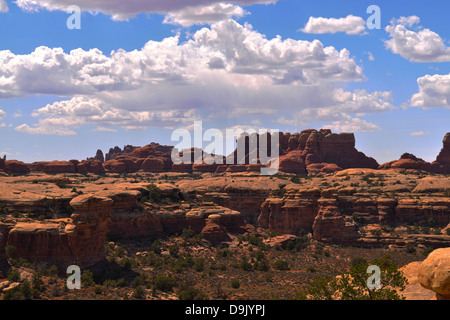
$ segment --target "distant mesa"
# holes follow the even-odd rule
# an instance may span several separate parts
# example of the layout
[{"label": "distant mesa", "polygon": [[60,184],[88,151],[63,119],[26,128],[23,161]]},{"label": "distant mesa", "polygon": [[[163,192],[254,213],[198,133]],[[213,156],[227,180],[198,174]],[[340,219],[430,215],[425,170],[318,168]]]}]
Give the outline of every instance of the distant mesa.
[{"label": "distant mesa", "polygon": [[450,173],[450,133],[447,133],[443,140],[443,147],[440,152],[435,161],[431,162],[427,162],[420,158],[418,158],[412,154],[408,153],[404,153],[399,160],[392,161],[379,166],[379,169],[413,169],[430,172],[437,173]]},{"label": "distant mesa", "polygon": [[[127,145],[122,148],[116,146],[112,148],[105,154],[99,149],[94,156],[85,160],[54,161],[26,163],[16,160],[6,160],[5,156],[0,161],[0,171],[12,174],[27,174],[31,172],[42,172],[50,174],[65,173],[99,174],[104,173],[160,172],[211,173],[259,172],[266,162],[261,163],[259,143],[261,136],[255,133],[256,139],[255,147],[248,142],[254,136],[242,135],[236,140],[237,146],[235,150],[227,156],[223,156],[223,164],[207,164],[204,160],[208,157],[215,156],[206,153],[202,150],[193,148],[180,151],[179,156],[187,155],[192,163],[173,164],[171,154],[174,147],[159,144],[154,142],[142,147]],[[355,148],[355,137],[353,133],[333,133],[328,129],[308,129],[294,133],[279,133],[279,155],[278,159],[279,171],[283,173],[300,174],[325,174],[352,168],[387,169],[412,169],[438,173],[450,173],[450,133],[446,134],[443,140],[443,147],[435,161],[429,163],[409,153],[405,153],[397,160],[385,163],[380,165],[374,158],[367,156]],[[268,144],[269,151],[271,139],[270,133],[266,133]]]}]

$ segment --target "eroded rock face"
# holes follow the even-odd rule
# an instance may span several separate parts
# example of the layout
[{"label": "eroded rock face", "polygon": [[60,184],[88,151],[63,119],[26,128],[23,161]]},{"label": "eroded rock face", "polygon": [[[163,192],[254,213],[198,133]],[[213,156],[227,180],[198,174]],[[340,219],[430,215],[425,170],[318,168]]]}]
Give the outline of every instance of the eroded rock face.
[{"label": "eroded rock face", "polygon": [[13,174],[28,174],[30,171],[28,165],[21,161],[15,160],[5,160],[5,172]]},{"label": "eroded rock face", "polygon": [[269,198],[261,205],[261,213],[258,219],[258,223],[262,226],[274,231],[282,233],[298,234],[301,231],[312,232],[314,220],[316,218],[319,206],[318,201],[321,196],[320,190],[314,188],[310,189],[306,188],[300,188],[298,189],[292,188],[287,190],[284,199],[276,198]]},{"label": "eroded rock face", "polygon": [[6,162],[6,155],[4,158],[0,158],[0,172],[4,172],[6,169],[5,160]]},{"label": "eroded rock face", "polygon": [[383,170],[386,169],[413,169],[417,170],[430,171],[431,169],[431,164],[425,161],[424,160],[413,155],[408,153],[404,153],[400,158],[399,160],[392,161],[381,165],[380,164],[379,169]]},{"label": "eroded rock face", "polygon": [[337,172],[342,170],[342,168],[335,164],[331,163],[315,163],[308,165],[306,168],[307,172],[311,174],[324,174]]},{"label": "eroded rock face", "polygon": [[71,162],[67,161],[52,161],[50,162],[37,162],[30,164],[29,165],[30,170],[33,171],[39,171],[43,172],[47,174],[72,173],[75,173],[77,170],[77,165]]},{"label": "eroded rock face", "polygon": [[429,255],[421,264],[419,268],[418,277],[421,285],[425,288],[434,291],[437,299],[441,299],[450,300],[450,248],[441,248],[433,251]]},{"label": "eroded rock face", "polygon": [[385,163],[379,166],[379,170],[388,169],[412,169],[425,171],[437,173],[450,173],[450,133],[447,133],[443,139],[443,147],[440,152],[435,161],[431,163],[427,162],[420,158],[408,153],[404,153],[399,160],[397,160]]},{"label": "eroded rock face", "polygon": [[111,214],[111,207],[113,204],[113,199],[91,195],[81,195],[74,198],[70,203],[71,207],[76,211],[71,216],[72,222],[66,226],[65,231],[69,236],[69,243],[75,262],[81,266],[92,265],[104,258],[104,244],[107,235]]},{"label": "eroded rock face", "polygon": [[303,152],[300,150],[293,150],[284,155],[279,158],[279,169],[281,172],[299,174],[306,174],[307,172],[306,168],[305,163],[302,156]]},{"label": "eroded rock face", "polygon": [[113,159],[118,156],[122,155],[127,154],[135,150],[137,147],[129,145],[125,145],[123,150],[119,147],[117,146],[113,148],[110,148],[109,151],[105,154],[104,161],[108,161]]},{"label": "eroded rock face", "polygon": [[230,240],[230,237],[220,223],[221,216],[217,214],[211,214],[205,221],[205,225],[202,230],[201,232],[207,240],[213,243],[222,242]]},{"label": "eroded rock face", "polygon": [[77,172],[83,174],[90,173],[97,174],[101,174],[105,172],[105,170],[102,164],[102,161],[96,159],[94,160],[85,160],[80,162],[77,166]]},{"label": "eroded rock face", "polygon": [[54,264],[65,269],[72,264],[76,264],[82,268],[91,266],[104,258],[104,243],[108,229],[108,225],[113,201],[107,198],[90,195],[81,195],[73,199],[70,204],[75,210],[70,218],[39,221],[29,219],[7,220],[0,221],[0,243],[2,250],[6,246],[15,246],[14,257],[21,257],[31,261],[38,260],[44,261],[50,265]]},{"label": "eroded rock face", "polygon": [[[449,198],[437,193],[436,196],[430,195],[423,195],[412,198],[407,195],[395,198],[382,195],[366,193],[358,193],[354,187],[347,187],[320,189],[313,187],[305,187],[291,184],[284,188],[285,192],[283,197],[278,198],[268,197],[261,207],[261,213],[258,218],[258,225],[264,228],[285,234],[297,234],[301,231],[311,232],[314,239],[324,242],[339,243],[345,243],[359,246],[396,245],[404,245],[409,242],[418,243],[435,248],[450,243],[450,237],[443,234],[435,235],[407,235],[401,238],[384,235],[378,238],[371,235],[375,229],[369,226],[409,226],[419,223],[430,223],[439,228],[446,227],[450,221],[450,205]],[[369,230],[369,235],[362,234],[361,228]],[[434,186],[438,188],[438,183]]]},{"label": "eroded rock face", "polygon": [[123,152],[119,150],[113,151],[113,156],[108,153],[103,164],[106,171],[114,173],[121,173],[128,172],[126,173],[136,172],[140,170],[147,172],[157,172],[168,171],[172,169],[171,151],[173,147],[169,146],[162,146],[156,143],[152,143],[143,147],[133,147],[129,146],[128,151],[126,147]]},{"label": "eroded rock face", "polygon": [[[279,133],[279,167],[281,172],[301,174],[309,172],[307,168],[309,165],[318,163],[335,164],[326,168],[324,172],[332,172],[336,171],[340,168],[376,168],[379,166],[375,159],[366,156],[355,148],[355,136],[351,133],[344,133],[336,134],[327,129],[316,130],[312,129],[308,129],[301,132],[292,134],[288,133]],[[240,137],[237,141],[238,146],[234,152],[227,157],[246,164],[251,159],[260,159],[260,155],[259,144],[260,136],[256,134],[256,143],[253,143],[253,150],[249,142],[253,137]],[[244,160],[240,159],[238,149],[245,150],[245,155]],[[267,134],[268,148],[270,151],[271,143],[271,135]]]},{"label": "eroded rock face", "polygon": [[447,133],[443,139],[443,147],[440,152],[436,159],[431,165],[434,172],[441,173],[450,173],[450,132],[448,133]]},{"label": "eroded rock face", "polygon": [[322,198],[318,200],[319,206],[319,210],[313,224],[313,239],[320,241],[327,242],[342,243],[344,244],[355,243],[360,236],[357,225],[354,220],[350,217],[343,215],[339,208],[336,200],[332,198]]}]

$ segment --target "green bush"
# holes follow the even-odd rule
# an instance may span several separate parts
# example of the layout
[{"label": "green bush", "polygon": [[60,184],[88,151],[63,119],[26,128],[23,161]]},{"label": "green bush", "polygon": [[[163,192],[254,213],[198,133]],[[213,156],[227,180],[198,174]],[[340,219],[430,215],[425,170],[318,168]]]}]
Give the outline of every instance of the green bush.
[{"label": "green bush", "polygon": [[133,294],[133,298],[138,299],[144,299],[145,297],[145,289],[141,286],[137,286],[139,287],[136,287],[134,292]]},{"label": "green bush", "polygon": [[155,288],[158,290],[165,292],[171,292],[176,284],[176,279],[173,278],[169,276],[159,276],[154,279]]},{"label": "green bush", "polygon": [[17,269],[13,268],[10,268],[7,273],[7,279],[11,282],[19,282],[21,277],[20,278],[20,273]]},{"label": "green bush", "polygon": [[178,298],[181,300],[209,300],[209,298],[206,293],[205,293],[201,290],[197,288],[192,287],[188,287],[183,289],[178,293]]},{"label": "green bush", "polygon": [[253,267],[251,263],[246,260],[248,259],[243,258],[241,261],[240,265],[239,265],[242,270],[246,271],[250,271],[254,268]]},{"label": "green bush", "polygon": [[273,268],[277,270],[289,270],[289,266],[287,261],[281,259],[277,259],[273,264]]},{"label": "green bush", "polygon": [[82,286],[86,286],[86,287],[90,286],[95,285],[95,282],[93,277],[93,273],[89,270],[86,270],[82,272],[81,276],[81,280]]},{"label": "green bush", "polygon": [[240,287],[240,281],[237,279],[233,279],[231,282],[231,287],[234,289],[239,289]]}]

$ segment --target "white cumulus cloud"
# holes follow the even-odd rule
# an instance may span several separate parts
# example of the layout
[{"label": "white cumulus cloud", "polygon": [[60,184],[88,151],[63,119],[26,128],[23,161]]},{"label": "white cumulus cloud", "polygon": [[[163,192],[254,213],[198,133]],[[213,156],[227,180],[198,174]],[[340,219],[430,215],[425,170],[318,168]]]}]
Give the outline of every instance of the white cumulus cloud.
[{"label": "white cumulus cloud", "polygon": [[441,107],[450,108],[450,74],[442,75],[436,74],[434,75],[426,75],[417,79],[419,91],[412,96],[409,102],[411,106],[416,107],[420,107],[426,109],[434,107]]},{"label": "white cumulus cloud", "polygon": [[430,134],[430,132],[418,131],[417,132],[413,132],[409,134],[412,136],[422,136]]},{"label": "white cumulus cloud", "polygon": [[357,16],[349,15],[344,18],[332,18],[314,17],[310,17],[304,28],[299,31],[306,33],[319,34],[344,32],[349,35],[356,35],[361,34],[365,32],[366,26],[366,21],[362,18]]},{"label": "white cumulus cloud", "polygon": [[189,7],[179,10],[170,12],[165,16],[164,23],[171,24],[180,25],[184,27],[188,27],[194,25],[202,25],[230,19],[234,17],[237,18],[243,17],[247,12],[240,6],[226,3],[215,3],[207,6]]},{"label": "white cumulus cloud", "polygon": [[385,41],[386,48],[408,60],[415,62],[450,62],[450,47],[446,46],[444,40],[436,33],[428,29],[414,30],[409,30],[406,26],[411,26],[421,21],[417,16],[407,18],[403,17],[399,19],[393,19],[390,25],[387,26],[385,30],[390,34],[391,39]]},{"label": "white cumulus cloud", "polygon": [[7,4],[5,0],[0,0],[0,12],[4,13],[9,11],[8,5]]},{"label": "white cumulus cloud", "polygon": [[[113,20],[127,20],[141,13],[155,13],[166,14],[170,12],[178,12],[189,7],[210,6],[220,3],[224,3],[224,0],[164,0],[166,1],[157,0],[79,0],[75,2],[71,0],[16,0],[16,4],[22,9],[26,11],[38,11],[42,9],[51,11],[55,10],[64,11],[71,5],[75,4],[79,6],[82,11],[91,12],[101,12],[112,17]],[[233,4],[246,6],[258,3],[269,4],[277,2],[279,0],[234,0]]]},{"label": "white cumulus cloud", "polygon": [[[35,118],[34,123],[24,123],[16,127],[17,131],[33,134],[51,134],[68,135],[73,134],[84,125],[91,124],[99,131],[110,131],[119,129],[132,130],[154,127],[171,128],[188,125],[196,120],[224,117],[238,119],[248,123],[259,115],[287,121],[341,121],[351,122],[348,117],[361,119],[364,115],[392,110],[390,92],[368,92],[364,90],[346,91],[340,88],[344,82],[360,81],[364,79],[362,69],[351,56],[347,49],[338,50],[332,46],[326,47],[318,40],[304,41],[277,37],[269,39],[246,24],[242,25],[233,20],[225,20],[200,29],[185,42],[181,42],[178,35],[158,41],[148,41],[141,49],[129,51],[119,50],[106,54],[97,49],[86,50],[78,49],[66,52],[60,48],[39,47],[29,54],[17,55],[8,50],[0,51],[0,97],[5,98],[44,94],[61,96],[61,100],[36,109],[32,114]],[[297,118],[288,116],[297,111]],[[361,120],[360,124],[372,127]]]}]

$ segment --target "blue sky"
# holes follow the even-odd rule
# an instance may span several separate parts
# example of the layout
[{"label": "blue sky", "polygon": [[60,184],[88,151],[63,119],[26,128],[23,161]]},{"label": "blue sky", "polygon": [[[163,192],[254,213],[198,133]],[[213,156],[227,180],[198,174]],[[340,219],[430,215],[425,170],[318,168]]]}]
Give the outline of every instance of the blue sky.
[{"label": "blue sky", "polygon": [[[27,162],[60,159],[82,159],[94,155],[98,147],[105,152],[111,147],[129,144],[141,146],[153,142],[176,145],[170,138],[174,128],[191,128],[194,121],[202,120],[204,128],[264,128],[290,132],[311,128],[330,128],[335,132],[355,132],[358,149],[382,163],[399,158],[402,153],[408,152],[432,162],[442,146],[442,140],[450,125],[450,38],[447,17],[450,7],[447,1],[318,1],[280,0],[270,4],[265,0],[240,0],[231,4],[214,0],[176,1],[133,1],[127,6],[116,0],[73,1],[63,0],[43,0],[38,8],[32,0],[0,0],[0,154]],[[67,29],[66,22],[71,15],[64,9],[75,3],[81,8],[81,30]],[[365,11],[372,4],[381,9],[381,29],[367,29],[364,24],[370,15]]]}]

